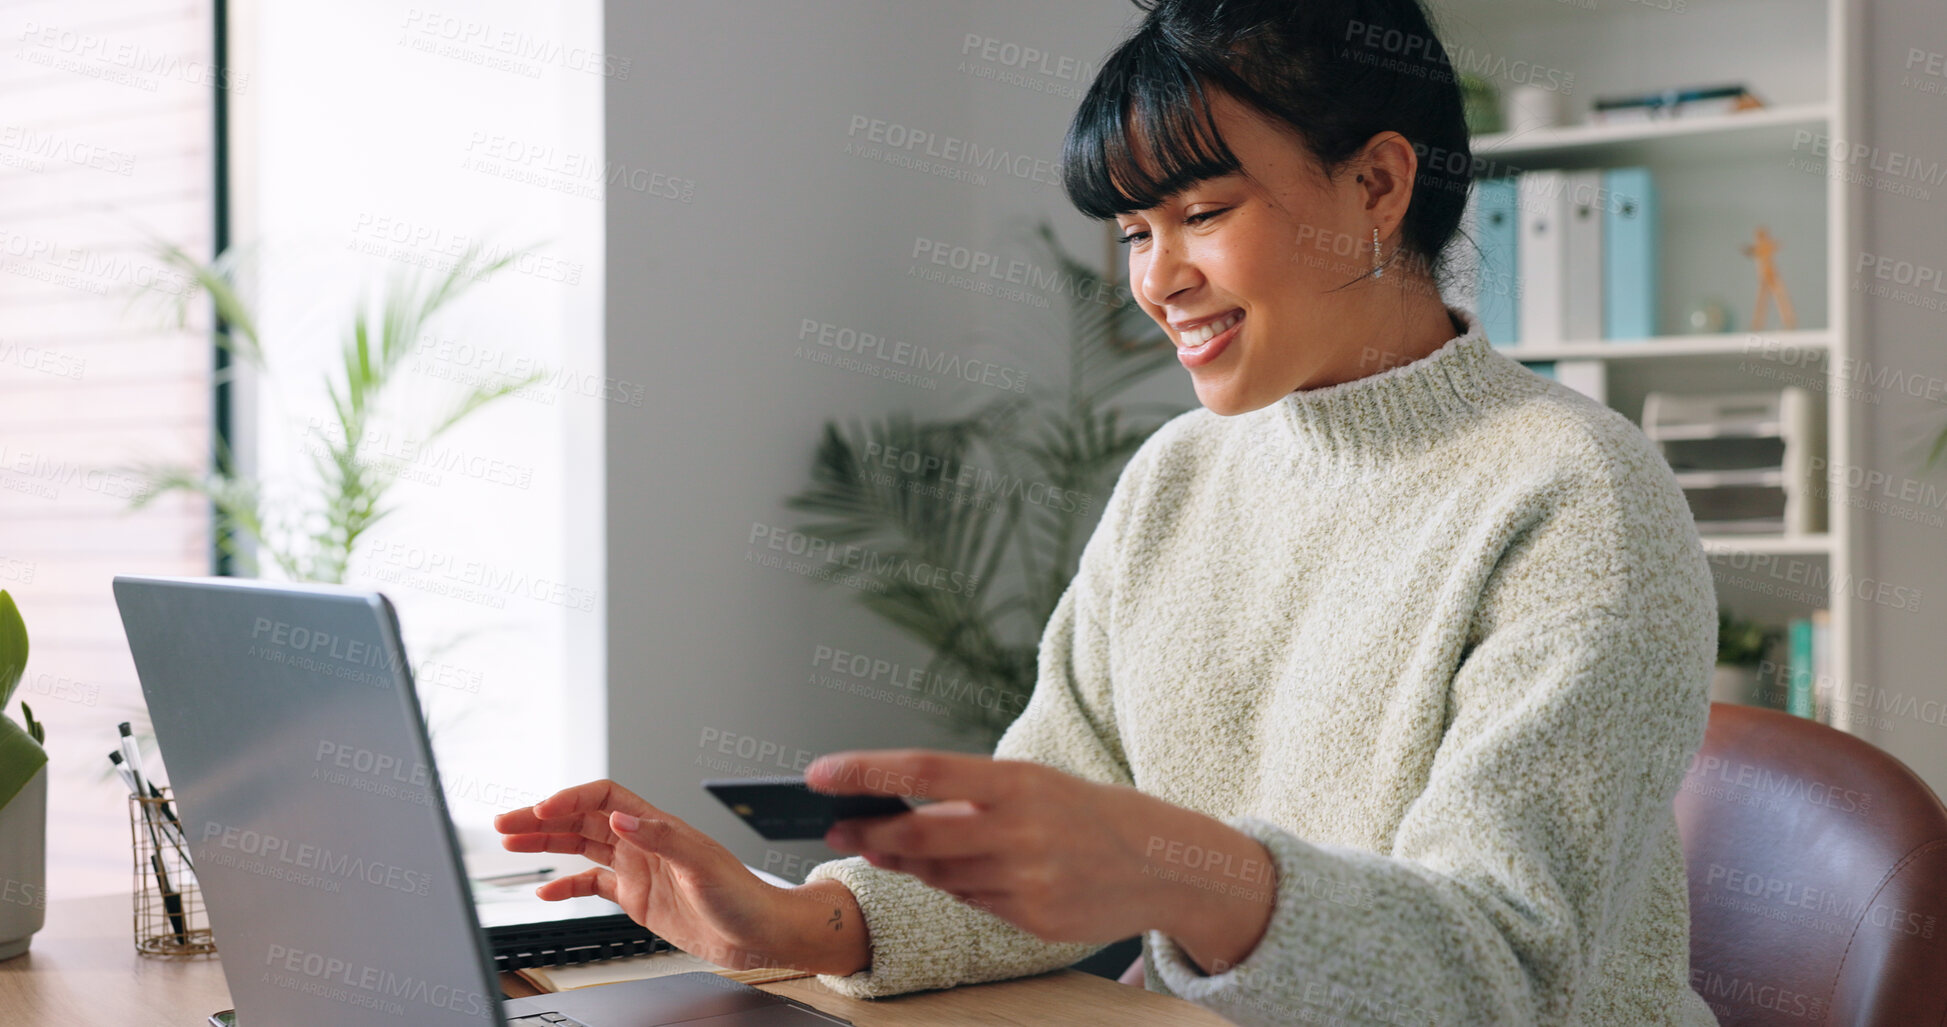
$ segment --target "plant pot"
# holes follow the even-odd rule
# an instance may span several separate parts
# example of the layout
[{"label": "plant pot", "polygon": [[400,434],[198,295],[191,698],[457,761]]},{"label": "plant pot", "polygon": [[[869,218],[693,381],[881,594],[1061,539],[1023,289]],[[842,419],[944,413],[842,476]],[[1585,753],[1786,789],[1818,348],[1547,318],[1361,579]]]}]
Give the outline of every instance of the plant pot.
[{"label": "plant pot", "polygon": [[47,769],[45,764],[0,812],[0,961],[26,952],[33,936],[45,923]]},{"label": "plant pot", "polygon": [[1711,701],[1745,705],[1764,705],[1759,672],[1757,667],[1720,664],[1715,667],[1710,683],[1709,696]]}]

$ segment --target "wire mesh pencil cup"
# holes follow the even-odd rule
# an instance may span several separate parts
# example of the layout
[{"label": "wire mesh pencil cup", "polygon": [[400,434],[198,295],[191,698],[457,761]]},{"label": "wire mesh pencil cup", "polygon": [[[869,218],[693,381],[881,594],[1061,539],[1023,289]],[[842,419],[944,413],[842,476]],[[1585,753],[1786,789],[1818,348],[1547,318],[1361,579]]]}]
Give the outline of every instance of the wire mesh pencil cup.
[{"label": "wire mesh pencil cup", "polygon": [[129,794],[135,882],[133,912],[134,941],[138,953],[149,956],[193,956],[215,953],[215,946],[188,851],[188,842],[179,825],[168,816],[170,789],[161,788],[161,798]]}]

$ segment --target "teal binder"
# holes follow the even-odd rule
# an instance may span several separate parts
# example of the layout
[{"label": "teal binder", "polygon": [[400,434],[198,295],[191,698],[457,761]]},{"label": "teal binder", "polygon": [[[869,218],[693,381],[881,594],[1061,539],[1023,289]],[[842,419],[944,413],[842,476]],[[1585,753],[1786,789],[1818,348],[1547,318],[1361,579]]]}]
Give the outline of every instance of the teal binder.
[{"label": "teal binder", "polygon": [[1476,184],[1479,242],[1481,253],[1478,288],[1478,315],[1485,335],[1496,346],[1508,346],[1519,342],[1519,286],[1517,254],[1519,231],[1516,180],[1506,177],[1483,179]]},{"label": "teal binder", "polygon": [[1604,337],[1613,340],[1641,340],[1657,335],[1658,314],[1657,265],[1657,201],[1651,172],[1645,167],[1608,168],[1603,177],[1603,191],[1607,199],[1603,229]]},{"label": "teal binder", "polygon": [[1788,625],[1788,684],[1786,698],[1786,712],[1803,717],[1812,717],[1814,712],[1812,646],[1813,626],[1809,618],[1792,618]]}]

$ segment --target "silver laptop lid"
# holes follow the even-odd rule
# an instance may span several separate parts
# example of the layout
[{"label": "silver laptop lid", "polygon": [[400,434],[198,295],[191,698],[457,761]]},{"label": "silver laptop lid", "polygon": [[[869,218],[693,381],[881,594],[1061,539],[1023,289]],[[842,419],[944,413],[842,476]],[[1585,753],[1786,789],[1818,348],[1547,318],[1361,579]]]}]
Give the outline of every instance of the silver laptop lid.
[{"label": "silver laptop lid", "polygon": [[117,576],[114,592],[185,830],[240,1027],[300,1024],[471,1025],[502,1023],[500,998],[434,765],[391,604],[379,593],[325,586],[277,585],[231,579],[178,579]]}]

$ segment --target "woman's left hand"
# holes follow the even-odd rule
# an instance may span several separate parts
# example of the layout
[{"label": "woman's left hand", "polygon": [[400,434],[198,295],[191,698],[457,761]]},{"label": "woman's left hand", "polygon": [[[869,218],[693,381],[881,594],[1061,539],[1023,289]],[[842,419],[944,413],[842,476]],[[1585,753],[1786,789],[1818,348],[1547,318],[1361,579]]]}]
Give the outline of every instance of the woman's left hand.
[{"label": "woman's left hand", "polygon": [[824,838],[835,850],[858,853],[874,866],[905,872],[1048,941],[1110,942],[1155,929],[1170,935],[1200,966],[1235,965],[1254,948],[1270,916],[1276,880],[1269,854],[1257,840],[1208,815],[1177,806],[1128,786],[1094,783],[1037,763],[927,750],[845,751],[820,757],[805,770],[808,786],[826,793],[910,796],[934,800],[902,815],[841,821]]}]

